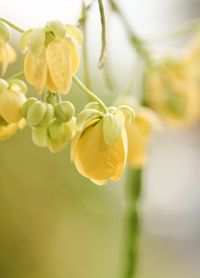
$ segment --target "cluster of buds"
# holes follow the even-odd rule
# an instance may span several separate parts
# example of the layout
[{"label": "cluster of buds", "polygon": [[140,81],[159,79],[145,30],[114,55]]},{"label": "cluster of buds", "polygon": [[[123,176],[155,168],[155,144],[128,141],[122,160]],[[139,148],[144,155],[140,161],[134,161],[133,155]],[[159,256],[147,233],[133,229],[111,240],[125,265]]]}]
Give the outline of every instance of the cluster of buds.
[{"label": "cluster of buds", "polygon": [[44,147],[48,147],[52,152],[56,152],[62,150],[66,143],[70,141],[74,135],[76,131],[75,119],[74,114],[74,107],[72,103],[68,101],[61,101],[54,104],[46,102],[41,101],[34,97],[30,97],[24,104],[22,108],[22,116],[26,119],[27,123],[32,129],[32,137],[33,141],[37,146]]}]

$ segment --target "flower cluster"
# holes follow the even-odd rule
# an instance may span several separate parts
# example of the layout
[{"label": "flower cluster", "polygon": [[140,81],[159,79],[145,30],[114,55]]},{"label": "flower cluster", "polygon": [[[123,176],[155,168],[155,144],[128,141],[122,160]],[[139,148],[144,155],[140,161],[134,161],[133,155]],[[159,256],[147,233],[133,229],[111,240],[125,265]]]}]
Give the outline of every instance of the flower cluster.
[{"label": "flower cluster", "polygon": [[[83,36],[79,28],[56,21],[50,21],[43,28],[31,29],[25,31],[13,24],[10,25],[22,33],[19,42],[19,47],[25,55],[23,72],[14,75],[7,79],[0,79],[0,140],[4,140],[14,135],[17,130],[27,126],[31,128],[33,142],[40,147],[46,147],[53,153],[62,150],[68,142],[72,142],[71,147],[71,159],[79,172],[85,177],[100,185],[105,183],[109,180],[118,181],[122,175],[127,161],[129,166],[138,169],[144,168],[148,160],[148,151],[154,132],[162,130],[164,123],[172,128],[182,128],[189,127],[199,122],[200,116],[200,87],[199,70],[200,50],[199,42],[194,44],[182,59],[162,59],[158,61],[150,59],[146,50],[139,39],[132,39],[139,56],[145,60],[145,66],[144,77],[141,82],[144,88],[139,101],[131,95],[121,97],[114,101],[114,106],[107,106],[76,77],[80,62],[79,48],[83,41]],[[0,62],[2,66],[2,75],[6,73],[7,66],[15,60],[16,55],[9,43],[10,37],[10,32],[8,28],[9,22],[0,20]],[[77,116],[73,102],[68,101],[64,96],[70,91],[73,80],[92,99]],[[36,96],[27,98],[28,87],[20,78],[25,76],[27,83],[36,89]],[[102,55],[105,59],[105,50]]]}]

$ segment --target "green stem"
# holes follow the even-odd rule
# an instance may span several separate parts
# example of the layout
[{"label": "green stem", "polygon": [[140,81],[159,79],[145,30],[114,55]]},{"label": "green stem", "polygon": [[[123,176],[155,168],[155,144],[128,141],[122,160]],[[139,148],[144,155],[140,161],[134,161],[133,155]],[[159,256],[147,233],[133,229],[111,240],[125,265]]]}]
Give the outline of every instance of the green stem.
[{"label": "green stem", "polygon": [[24,71],[20,71],[20,72],[14,74],[10,76],[7,80],[8,81],[12,80],[13,79],[17,79],[23,76],[24,75]]},{"label": "green stem", "polygon": [[20,27],[7,20],[3,18],[0,18],[0,22],[1,21],[5,23],[20,33],[23,33],[25,31]]},{"label": "green stem", "polygon": [[122,277],[125,278],[135,278],[137,274],[138,258],[138,243],[139,239],[140,225],[138,209],[139,204],[141,195],[142,179],[142,169],[133,169],[129,168],[127,175],[126,188],[127,198],[126,221],[125,225],[126,229],[125,233],[125,268]]},{"label": "green stem", "polygon": [[105,112],[107,112],[107,108],[103,101],[92,92],[82,83],[78,77],[74,75],[73,78],[74,82],[78,85],[80,89],[84,91],[87,95],[98,102],[99,102],[99,103]]},{"label": "green stem", "polygon": [[128,36],[129,40],[131,44],[139,55],[145,62],[147,65],[151,64],[151,59],[150,55],[143,42],[139,37],[132,29],[126,17],[121,10],[114,0],[110,0],[110,3],[113,11],[117,13],[121,20],[124,26]]},{"label": "green stem", "polygon": [[101,21],[101,25],[102,29],[101,34],[102,45],[101,48],[101,52],[98,64],[99,69],[100,68],[102,68],[105,62],[107,47],[107,42],[106,25],[106,19],[105,14],[104,5],[102,0],[98,0],[99,9],[100,13]]}]

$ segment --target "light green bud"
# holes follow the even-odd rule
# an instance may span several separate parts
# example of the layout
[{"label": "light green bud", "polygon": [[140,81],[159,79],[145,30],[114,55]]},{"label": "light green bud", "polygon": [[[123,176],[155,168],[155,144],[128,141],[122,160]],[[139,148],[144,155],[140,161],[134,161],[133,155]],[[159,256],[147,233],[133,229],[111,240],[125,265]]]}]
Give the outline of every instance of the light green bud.
[{"label": "light green bud", "polygon": [[34,103],[29,107],[29,108],[27,112],[27,121],[30,127],[31,126],[35,126],[39,125],[42,120],[43,119],[46,112],[46,105],[42,102],[38,101]]},{"label": "light green bud", "polygon": [[79,115],[78,115],[76,120],[76,124],[78,128],[78,129],[82,129],[88,122],[94,119],[98,119],[99,117],[99,119],[103,117],[103,113],[97,110],[93,109],[86,109],[79,113]]},{"label": "light green bud", "polygon": [[64,128],[62,137],[58,138],[60,139],[53,140],[52,138],[48,137],[48,143],[47,143],[50,150],[53,153],[57,152],[62,150],[65,146],[72,138],[75,134],[77,130],[76,127],[76,121],[74,116],[70,121],[62,124]]},{"label": "light green bud", "polygon": [[121,136],[122,128],[122,124],[119,118],[112,114],[106,114],[103,119],[103,128],[104,142],[109,145],[111,145],[115,143],[119,138]]},{"label": "light green bud", "polygon": [[46,112],[41,122],[40,123],[41,126],[44,126],[49,124],[52,119],[54,115],[54,108],[52,104],[46,103]]},{"label": "light green bud", "polygon": [[43,49],[45,41],[45,33],[43,29],[37,28],[39,29],[35,29],[31,32],[30,37],[30,44],[29,46],[32,53],[36,54],[41,53],[39,52]]},{"label": "light green bud", "polygon": [[47,145],[47,127],[43,126],[37,126],[39,127],[34,127],[32,130],[32,139],[35,144],[40,147],[46,147]]},{"label": "light green bud", "polygon": [[38,101],[38,99],[34,97],[30,97],[32,98],[28,98],[23,105],[22,110],[22,115],[25,119],[27,116],[27,112],[30,106],[36,102]]},{"label": "light green bud", "polygon": [[62,102],[54,105],[55,116],[57,119],[58,120],[62,122],[66,122],[70,120],[74,115],[75,111],[73,104],[71,102],[65,101],[66,102]]},{"label": "light green bud", "polygon": [[28,88],[26,84],[26,83],[19,79],[11,79],[9,82],[9,89],[10,89],[14,91],[18,91],[24,93],[26,96]]},{"label": "light green bud", "polygon": [[10,31],[8,27],[1,21],[0,22],[0,41],[4,42],[2,43],[7,43],[9,41],[10,37]]},{"label": "light green bud", "polygon": [[0,78],[0,92],[3,91],[5,91],[9,86],[8,82],[5,80]]},{"label": "light green bud", "polygon": [[64,125],[65,124],[61,123],[55,119],[53,119],[51,123],[50,123],[48,127],[48,131],[49,137],[53,140],[57,140],[61,139],[64,133]]},{"label": "light green bud", "polygon": [[50,21],[49,23],[48,21],[45,27],[45,31],[48,32],[53,32],[55,36],[57,39],[61,39],[65,37],[66,33],[66,30],[65,25],[58,21]]}]

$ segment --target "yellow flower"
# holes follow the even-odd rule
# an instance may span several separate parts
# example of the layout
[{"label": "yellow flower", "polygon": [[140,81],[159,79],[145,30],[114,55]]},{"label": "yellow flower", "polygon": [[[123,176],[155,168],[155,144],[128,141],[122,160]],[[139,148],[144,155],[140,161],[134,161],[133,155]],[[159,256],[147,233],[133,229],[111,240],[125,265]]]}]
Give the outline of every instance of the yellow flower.
[{"label": "yellow flower", "polygon": [[0,80],[0,133],[0,140],[4,140],[7,139],[15,134],[18,128],[22,129],[25,125],[25,120],[22,118],[21,111],[22,106],[25,101],[25,95],[21,92],[19,87],[15,84],[15,90],[12,89],[13,85],[13,83],[9,84],[5,81],[1,79]]},{"label": "yellow flower", "polygon": [[199,121],[200,117],[200,94],[198,86],[196,82],[190,78],[190,75],[187,68],[185,66],[185,60],[183,63],[179,62],[175,63],[164,63],[160,66],[154,68],[149,71],[147,77],[145,85],[146,95],[147,100],[150,106],[159,113],[168,125],[172,127],[178,128],[182,128],[191,126],[195,124]]},{"label": "yellow flower", "polygon": [[68,92],[71,87],[72,78],[78,69],[80,60],[77,45],[82,44],[82,36],[81,32],[76,26],[66,25],[56,21],[46,23],[46,25],[43,29],[27,30],[22,36],[20,42],[20,46],[23,52],[28,51],[24,63],[24,70],[27,81],[36,87],[39,92],[43,91],[45,87],[54,93],[59,92],[65,94]]},{"label": "yellow flower", "polygon": [[[101,185],[105,183],[109,180],[118,181],[122,175],[126,163],[127,153],[127,137],[124,124],[124,115],[123,117],[119,110],[119,113],[117,112],[111,116],[111,114],[97,115],[92,118],[89,116],[87,121],[80,132],[78,132],[73,141],[71,155],[72,153],[72,159],[78,171],[84,176],[88,178],[97,184]],[[108,123],[110,123],[110,134],[108,132]],[[120,127],[120,133],[117,132]],[[113,133],[113,138],[111,135]]]},{"label": "yellow flower", "polygon": [[10,37],[10,33],[8,28],[4,23],[0,21],[0,61],[2,68],[2,75],[4,75],[6,71],[9,64],[14,62],[16,58],[16,54],[14,50],[9,44],[8,42]]}]

